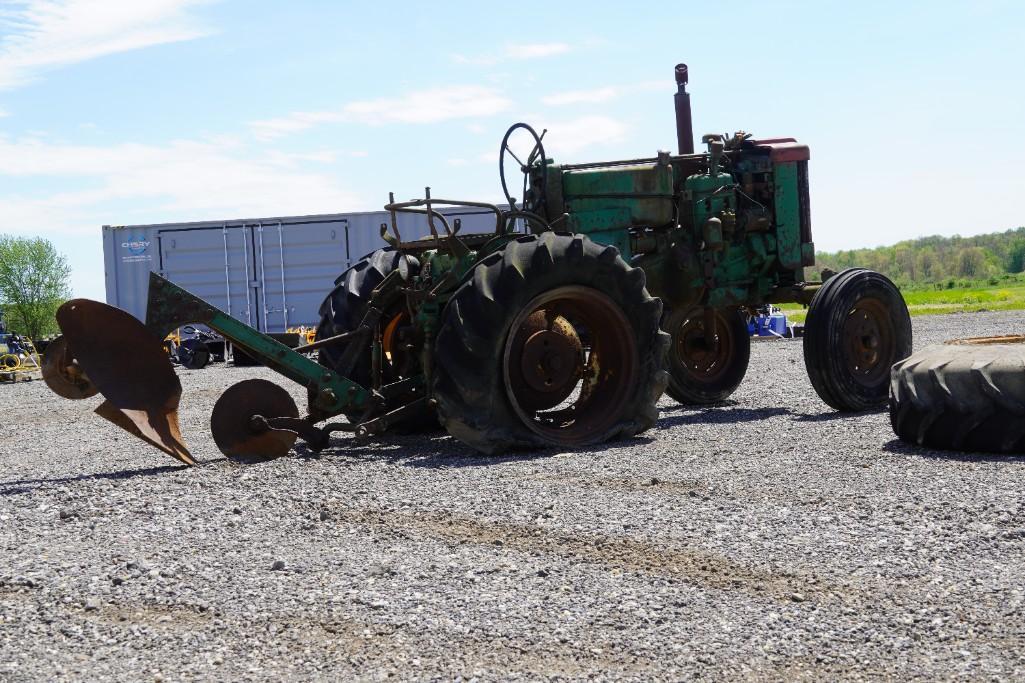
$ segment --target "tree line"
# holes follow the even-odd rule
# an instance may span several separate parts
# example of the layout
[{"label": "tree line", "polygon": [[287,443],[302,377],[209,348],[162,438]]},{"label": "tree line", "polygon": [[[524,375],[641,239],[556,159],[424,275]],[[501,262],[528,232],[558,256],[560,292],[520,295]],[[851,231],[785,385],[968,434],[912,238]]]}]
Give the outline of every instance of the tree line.
[{"label": "tree line", "polygon": [[1025,272],[1025,226],[1015,229],[969,237],[955,235],[950,237],[932,236],[905,241],[889,246],[841,251],[830,253],[822,252],[816,253],[816,268],[827,268],[838,271],[851,267],[865,267],[885,274],[900,287],[934,285],[953,287],[960,281],[999,280],[1001,276]]}]

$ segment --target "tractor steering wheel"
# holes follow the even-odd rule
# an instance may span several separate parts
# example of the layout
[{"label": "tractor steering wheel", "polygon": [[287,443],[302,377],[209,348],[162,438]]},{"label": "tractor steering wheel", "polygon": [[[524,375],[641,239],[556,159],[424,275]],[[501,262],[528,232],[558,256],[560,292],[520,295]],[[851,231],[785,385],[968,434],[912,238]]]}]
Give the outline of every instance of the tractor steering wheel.
[{"label": "tractor steering wheel", "polygon": [[[511,211],[521,210],[545,216],[545,198],[547,179],[547,159],[545,155],[542,140],[546,130],[540,135],[529,125],[521,122],[515,124],[508,129],[502,140],[500,151],[500,177],[503,191]],[[521,203],[519,208],[509,190],[506,175],[506,157],[511,157],[518,166],[523,176]],[[514,133],[521,128],[533,139],[533,147],[525,162],[519,158],[511,148],[509,143]],[[530,186],[531,168],[539,164],[541,171],[541,186]]]}]

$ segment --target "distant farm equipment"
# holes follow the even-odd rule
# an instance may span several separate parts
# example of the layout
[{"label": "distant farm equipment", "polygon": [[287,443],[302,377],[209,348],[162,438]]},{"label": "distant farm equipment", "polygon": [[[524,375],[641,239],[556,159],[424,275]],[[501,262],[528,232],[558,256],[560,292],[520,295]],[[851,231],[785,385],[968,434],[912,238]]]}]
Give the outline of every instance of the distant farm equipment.
[{"label": "distant farm equipment", "polygon": [[31,374],[41,369],[39,355],[32,340],[27,337],[4,331],[0,331],[0,381],[10,382],[30,378]]},{"label": "distant farm equipment", "polygon": [[210,362],[223,362],[225,358],[225,340],[218,336],[190,325],[186,325],[173,331],[165,337],[164,347],[172,361],[179,364],[183,367],[194,370],[205,368]]},{"label": "distant farm equipment", "polygon": [[755,313],[748,315],[747,323],[749,336],[761,338],[774,338],[789,339],[803,336],[803,325],[791,323],[779,308],[767,304],[757,309]]}]

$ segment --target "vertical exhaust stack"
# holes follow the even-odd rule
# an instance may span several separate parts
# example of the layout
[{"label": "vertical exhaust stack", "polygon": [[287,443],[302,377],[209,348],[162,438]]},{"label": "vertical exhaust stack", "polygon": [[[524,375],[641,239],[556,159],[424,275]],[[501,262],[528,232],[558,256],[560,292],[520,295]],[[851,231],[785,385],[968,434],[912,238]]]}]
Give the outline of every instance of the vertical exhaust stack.
[{"label": "vertical exhaust stack", "polygon": [[675,78],[678,86],[678,90],[674,97],[675,104],[678,150],[678,154],[694,154],[694,141],[690,100],[690,96],[685,89],[688,82],[688,66],[682,63],[675,66]]}]

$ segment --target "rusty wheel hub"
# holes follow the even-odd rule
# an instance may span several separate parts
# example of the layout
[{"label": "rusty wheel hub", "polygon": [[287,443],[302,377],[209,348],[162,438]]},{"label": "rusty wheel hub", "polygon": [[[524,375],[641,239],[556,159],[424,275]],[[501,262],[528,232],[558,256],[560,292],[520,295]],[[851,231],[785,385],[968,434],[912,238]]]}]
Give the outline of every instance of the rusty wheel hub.
[{"label": "rusty wheel hub", "polygon": [[867,386],[875,385],[883,374],[888,374],[895,354],[896,342],[887,312],[880,301],[873,299],[865,299],[858,302],[848,315],[843,327],[843,347],[849,368],[857,381]]},{"label": "rusty wheel hub", "polygon": [[567,319],[558,315],[549,315],[548,311],[538,310],[528,318],[517,336],[517,341],[521,342],[519,373],[516,377],[527,391],[525,404],[536,411],[554,407],[569,397],[583,370],[583,346],[575,329]]},{"label": "rusty wheel hub", "polygon": [[622,310],[604,293],[589,287],[571,285],[550,290],[531,301],[514,322],[507,340],[503,363],[508,395],[514,409],[526,426],[550,442],[568,445],[585,444],[599,438],[621,415],[639,362],[634,334]]},{"label": "rusty wheel hub", "polygon": [[706,334],[704,317],[699,310],[695,315],[688,317],[673,334],[673,347],[679,364],[691,372],[696,380],[712,382],[728,369],[734,353],[734,341],[729,333],[726,325],[721,321],[718,312],[715,318],[716,329],[712,335]]}]

